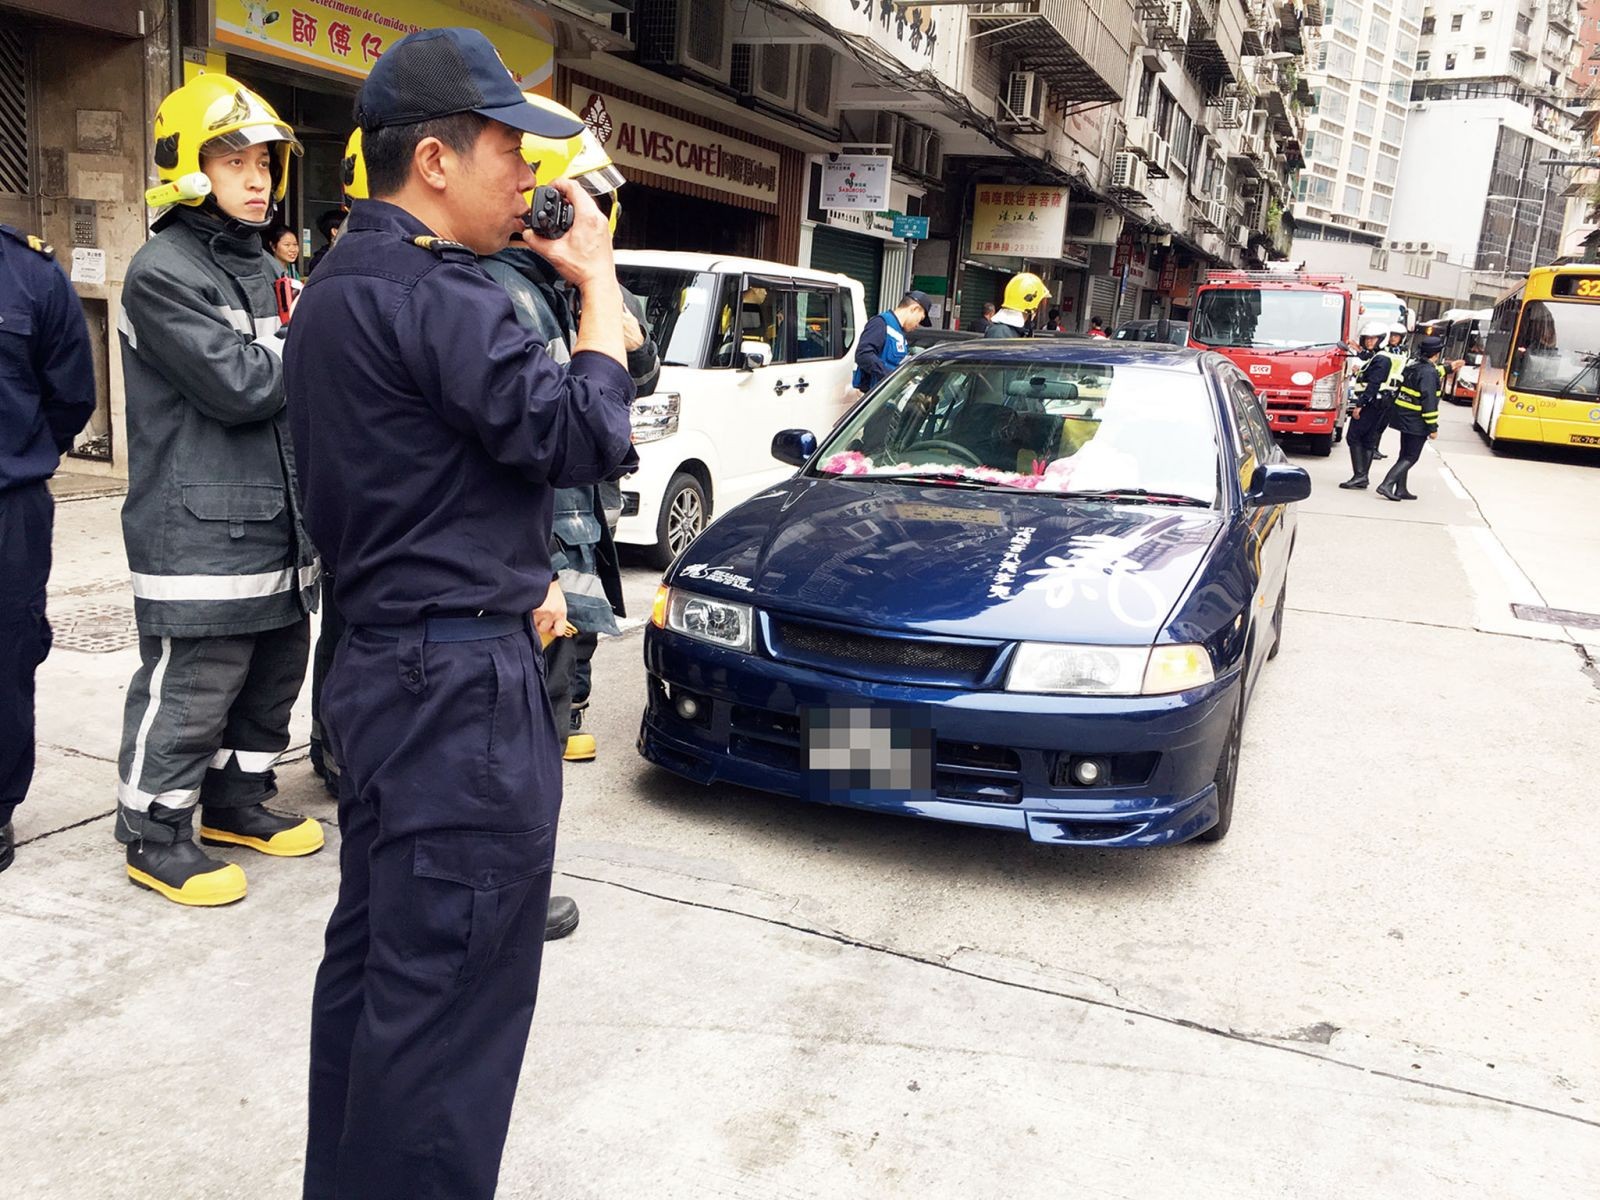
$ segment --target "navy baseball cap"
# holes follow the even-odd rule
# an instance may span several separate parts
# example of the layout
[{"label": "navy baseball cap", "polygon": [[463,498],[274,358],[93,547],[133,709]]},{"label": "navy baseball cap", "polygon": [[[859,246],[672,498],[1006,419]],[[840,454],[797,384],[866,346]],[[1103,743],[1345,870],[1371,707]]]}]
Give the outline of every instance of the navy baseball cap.
[{"label": "navy baseball cap", "polygon": [[912,300],[922,308],[925,317],[931,316],[933,300],[927,293],[917,290],[912,290],[906,294],[907,298]]},{"label": "navy baseball cap", "polygon": [[478,30],[457,26],[418,31],[404,37],[379,59],[358,93],[354,116],[364,132],[388,126],[412,124],[470,111],[524,132],[548,138],[572,137],[585,128],[579,119],[570,119],[527,103],[519,85],[487,37]]},{"label": "navy baseball cap", "polygon": [[1430,357],[1441,352],[1444,346],[1444,340],[1436,336],[1429,336],[1421,339],[1418,347],[1421,357]]}]

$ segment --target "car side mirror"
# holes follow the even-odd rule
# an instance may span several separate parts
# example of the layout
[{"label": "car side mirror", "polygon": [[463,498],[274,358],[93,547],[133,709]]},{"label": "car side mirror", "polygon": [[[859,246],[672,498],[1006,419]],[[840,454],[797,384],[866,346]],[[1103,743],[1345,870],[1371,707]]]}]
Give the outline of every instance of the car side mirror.
[{"label": "car side mirror", "polygon": [[817,438],[811,431],[802,429],[785,429],[774,435],[771,445],[771,453],[774,458],[793,466],[802,466],[816,453],[818,445]]},{"label": "car side mirror", "polygon": [[740,342],[740,370],[751,371],[771,364],[773,355],[772,347],[767,343],[757,340],[747,339]]},{"label": "car side mirror", "polygon": [[1266,507],[1296,502],[1308,498],[1311,492],[1311,479],[1305,468],[1285,463],[1259,464],[1253,474],[1245,494],[1246,503],[1253,507]]}]

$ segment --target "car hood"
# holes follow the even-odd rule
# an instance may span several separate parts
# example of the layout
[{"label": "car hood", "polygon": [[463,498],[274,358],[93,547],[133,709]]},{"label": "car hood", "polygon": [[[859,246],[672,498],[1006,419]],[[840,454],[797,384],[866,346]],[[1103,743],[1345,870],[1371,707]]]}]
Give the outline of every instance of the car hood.
[{"label": "car hood", "polygon": [[706,530],[669,571],[667,581],[689,589],[745,600],[765,609],[861,626],[1010,640],[1031,638],[1113,644],[1155,639],[1186,590],[1224,523],[1216,510],[1078,501],[1027,491],[976,490],[847,479],[795,477],[727,513]]}]

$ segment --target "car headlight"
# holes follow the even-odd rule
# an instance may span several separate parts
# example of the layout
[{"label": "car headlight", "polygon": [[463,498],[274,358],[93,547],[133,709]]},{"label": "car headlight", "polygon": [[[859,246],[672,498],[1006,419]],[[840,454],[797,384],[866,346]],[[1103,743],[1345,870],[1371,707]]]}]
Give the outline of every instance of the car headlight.
[{"label": "car headlight", "polygon": [[681,403],[680,393],[668,391],[659,392],[637,399],[632,407],[630,417],[633,443],[640,444],[661,440],[678,432]]},{"label": "car headlight", "polygon": [[753,609],[748,605],[700,595],[664,585],[658,589],[651,616],[652,624],[710,644],[750,652],[753,647]]},{"label": "car headlight", "polygon": [[1152,647],[1109,646],[1024,642],[1019,645],[1008,675],[1006,689],[1012,692],[1088,695],[1161,695],[1185,690],[1214,682],[1214,668],[1208,651],[1200,645],[1167,645]]},{"label": "car headlight", "polygon": [[1340,375],[1336,372],[1324,376],[1313,385],[1309,406],[1313,409],[1332,409],[1337,407],[1339,398]]}]

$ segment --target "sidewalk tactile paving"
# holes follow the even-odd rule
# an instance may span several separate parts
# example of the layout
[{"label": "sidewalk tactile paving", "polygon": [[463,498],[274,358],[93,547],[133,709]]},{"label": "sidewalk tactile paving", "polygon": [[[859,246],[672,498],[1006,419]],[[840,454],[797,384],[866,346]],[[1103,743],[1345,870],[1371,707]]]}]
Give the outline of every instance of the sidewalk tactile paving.
[{"label": "sidewalk tactile paving", "polygon": [[110,653],[137,646],[138,634],[132,607],[120,605],[96,603],[71,606],[63,611],[51,610],[48,615],[52,626],[54,648],[91,653]]}]

